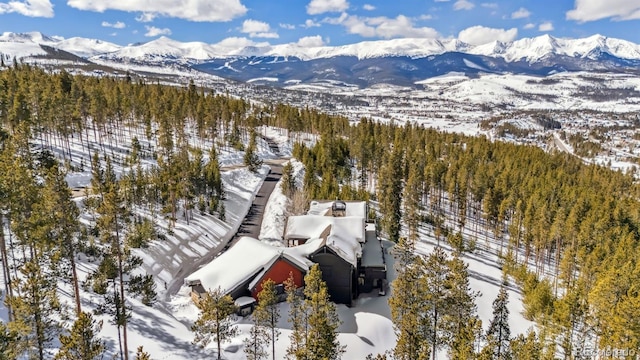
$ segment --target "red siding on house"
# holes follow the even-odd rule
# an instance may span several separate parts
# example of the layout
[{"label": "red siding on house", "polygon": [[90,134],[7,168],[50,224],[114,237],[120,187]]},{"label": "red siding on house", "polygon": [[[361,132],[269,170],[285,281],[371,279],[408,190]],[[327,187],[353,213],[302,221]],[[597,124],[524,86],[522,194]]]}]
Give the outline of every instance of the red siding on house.
[{"label": "red siding on house", "polygon": [[294,273],[293,274],[294,281],[297,287],[301,287],[303,284],[303,279],[304,275],[301,270],[293,265],[285,259],[281,258],[275,262],[272,266],[264,275],[256,287],[252,291],[252,296],[257,299],[258,294],[262,289],[262,283],[268,279],[272,279],[276,284],[283,284],[289,277],[290,273]]}]

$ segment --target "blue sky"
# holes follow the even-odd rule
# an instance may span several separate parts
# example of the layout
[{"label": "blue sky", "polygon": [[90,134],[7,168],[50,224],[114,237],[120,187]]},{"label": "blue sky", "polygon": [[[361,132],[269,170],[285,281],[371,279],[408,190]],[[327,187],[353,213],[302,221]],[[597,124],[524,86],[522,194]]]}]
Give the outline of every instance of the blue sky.
[{"label": "blue sky", "polygon": [[122,45],[147,41],[162,35],[181,41],[197,41],[245,45],[265,43],[276,44],[296,42],[304,46],[340,45],[367,40],[419,37],[436,38],[457,38],[468,43],[479,44],[495,40],[505,41],[548,34],[558,37],[576,38],[599,34],[640,43],[640,0],[269,0],[0,0],[0,31],[22,32],[35,31],[67,38],[75,36],[101,39]]}]

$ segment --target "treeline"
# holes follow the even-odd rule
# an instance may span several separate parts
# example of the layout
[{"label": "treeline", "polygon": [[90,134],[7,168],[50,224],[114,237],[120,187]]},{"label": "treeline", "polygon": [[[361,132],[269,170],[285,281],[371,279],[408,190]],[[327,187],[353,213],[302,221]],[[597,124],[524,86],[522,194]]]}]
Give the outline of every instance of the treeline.
[{"label": "treeline", "polygon": [[[496,241],[507,271],[514,275],[524,290],[525,316],[539,323],[545,348],[554,348],[557,343],[565,354],[571,354],[576,346],[585,346],[587,339],[597,338],[599,348],[640,349],[639,295],[634,289],[640,274],[638,264],[640,209],[638,186],[632,177],[600,166],[583,164],[579,159],[563,153],[546,153],[539,148],[492,141],[485,138],[444,133],[410,124],[400,127],[363,119],[346,134],[336,134],[335,142],[348,144],[346,150],[320,142],[313,148],[298,153],[306,163],[313,163],[314,175],[326,174],[304,183],[313,194],[318,189],[334,189],[320,194],[329,198],[344,196],[345,190],[355,185],[355,192],[375,189],[374,199],[379,202],[382,228],[391,240],[399,241],[403,224],[410,240],[417,240],[420,227],[432,226],[438,241],[448,241],[460,251],[472,249],[484,241]],[[351,177],[340,176],[342,163],[353,164]],[[333,166],[332,171],[318,171],[326,166]],[[482,229],[489,229],[491,235],[483,234]]]}]

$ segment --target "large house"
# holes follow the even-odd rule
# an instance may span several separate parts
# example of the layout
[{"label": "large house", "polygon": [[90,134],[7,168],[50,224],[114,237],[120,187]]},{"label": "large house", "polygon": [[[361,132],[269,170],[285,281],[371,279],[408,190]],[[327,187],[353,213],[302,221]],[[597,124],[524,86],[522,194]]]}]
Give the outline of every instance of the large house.
[{"label": "large house", "polygon": [[386,286],[386,264],[382,244],[377,235],[376,224],[367,220],[368,209],[365,201],[312,201],[306,215],[288,217],[283,237],[287,247],[273,247],[253,238],[243,237],[234,245],[211,262],[185,279],[185,283],[192,287],[192,295],[196,301],[210,289],[220,288],[223,293],[231,295],[239,306],[250,312],[262,287],[262,282],[270,278],[276,283],[284,301],[283,283],[292,273],[297,287],[303,287],[303,278],[311,265],[315,263],[319,264],[323,279],[327,284],[332,301],[352,306],[352,301],[362,292],[369,292],[377,288],[383,293]]},{"label": "large house", "polygon": [[283,238],[289,247],[305,249],[299,252],[313,262],[318,263],[322,272],[323,279],[327,284],[330,296],[334,302],[352,305],[352,301],[362,292],[369,292],[376,288],[384,292],[386,285],[386,264],[382,244],[377,235],[376,224],[367,220],[368,208],[366,202],[360,201],[312,201],[306,215],[288,217]]}]

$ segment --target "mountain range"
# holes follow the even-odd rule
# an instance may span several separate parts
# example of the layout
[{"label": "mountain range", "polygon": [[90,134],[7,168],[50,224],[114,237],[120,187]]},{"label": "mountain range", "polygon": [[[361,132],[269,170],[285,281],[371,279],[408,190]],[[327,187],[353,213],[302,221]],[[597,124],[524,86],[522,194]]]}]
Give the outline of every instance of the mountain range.
[{"label": "mountain range", "polygon": [[577,39],[557,38],[547,35],[508,42],[497,41],[475,46],[453,39],[400,39],[363,42],[339,46],[304,47],[294,43],[277,45],[234,47],[225,43],[209,44],[202,42],[179,42],[163,36],[148,42],[123,46],[100,40],[75,37],[67,39],[44,35],[38,32],[24,33],[5,32],[0,37],[0,54],[5,61],[15,58],[23,60],[61,58],[69,61],[74,56],[79,60],[102,64],[160,66],[177,65],[209,73],[233,80],[282,86],[298,84],[330,83],[338,86],[343,85],[365,87],[380,84],[388,84],[415,87],[423,80],[453,72],[462,73],[472,77],[487,73],[545,76],[560,72],[587,71],[622,73],[640,73],[640,45],[627,41],[598,35]]}]

